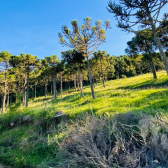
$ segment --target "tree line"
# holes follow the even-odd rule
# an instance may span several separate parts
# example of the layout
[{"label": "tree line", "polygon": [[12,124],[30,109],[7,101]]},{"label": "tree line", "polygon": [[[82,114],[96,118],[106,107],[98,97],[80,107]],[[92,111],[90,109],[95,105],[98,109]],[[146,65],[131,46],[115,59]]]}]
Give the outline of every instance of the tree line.
[{"label": "tree line", "polygon": [[[42,93],[47,99],[48,90],[50,90],[50,94],[52,94],[54,99],[57,99],[57,93],[59,89],[62,99],[62,92],[65,85],[70,88],[73,82],[75,91],[80,90],[82,98],[84,95],[83,84],[89,83],[91,88],[92,98],[95,99],[94,89],[98,81],[102,82],[103,87],[105,87],[105,80],[115,79],[134,76],[152,71],[154,79],[157,79],[156,70],[161,69],[166,69],[168,75],[168,63],[167,58],[168,38],[167,34],[168,30],[168,15],[164,14],[162,20],[157,20],[161,9],[168,1],[148,0],[139,0],[135,1],[125,0],[120,0],[120,5],[116,4],[110,1],[108,4],[108,11],[114,14],[118,22],[118,27],[125,31],[135,33],[135,36],[131,40],[127,42],[127,47],[125,51],[127,55],[119,56],[112,56],[105,51],[98,50],[99,46],[106,41],[106,31],[111,28],[111,22],[108,20],[103,23],[99,19],[93,27],[92,19],[88,16],[80,27],[77,20],[72,21],[72,30],[65,25],[62,28],[62,32],[58,34],[60,42],[63,46],[67,46],[73,49],[61,53],[61,60],[57,55],[47,56],[43,59],[39,60],[37,56],[21,53],[20,56],[15,56],[7,51],[0,52],[0,85],[1,107],[2,114],[6,108],[10,106],[12,102],[22,102],[25,107],[28,107],[28,101],[29,97],[36,98],[37,94]],[[134,29],[134,26],[140,24],[139,29]]]}]

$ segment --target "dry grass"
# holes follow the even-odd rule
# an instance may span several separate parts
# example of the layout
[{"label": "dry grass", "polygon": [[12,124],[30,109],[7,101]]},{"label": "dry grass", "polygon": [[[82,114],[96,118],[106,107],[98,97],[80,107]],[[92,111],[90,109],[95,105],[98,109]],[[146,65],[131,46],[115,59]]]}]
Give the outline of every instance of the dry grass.
[{"label": "dry grass", "polygon": [[[154,118],[144,115],[138,116],[131,113],[126,114],[117,116],[113,119],[105,118],[100,119],[94,116],[86,115],[85,119],[73,124],[66,126],[62,124],[60,126],[60,130],[65,133],[64,136],[53,138],[51,142],[57,142],[60,148],[59,155],[59,162],[56,167],[65,168],[105,168],[109,168],[113,167],[120,168],[149,168],[168,167],[168,125],[167,118],[163,115],[158,115]],[[48,162],[48,167],[50,164]]]}]

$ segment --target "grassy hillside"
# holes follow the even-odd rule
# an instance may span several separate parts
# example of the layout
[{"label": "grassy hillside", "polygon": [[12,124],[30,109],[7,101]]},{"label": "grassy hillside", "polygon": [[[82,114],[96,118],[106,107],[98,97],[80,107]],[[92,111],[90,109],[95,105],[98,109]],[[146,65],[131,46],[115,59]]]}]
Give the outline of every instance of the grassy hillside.
[{"label": "grassy hillside", "polygon": [[[53,100],[50,95],[46,100],[44,97],[40,97],[35,100],[29,100],[29,108],[26,108],[18,104],[13,105],[11,109],[6,114],[0,115],[0,163],[13,167],[20,168],[24,167],[31,168],[39,166],[40,168],[46,162],[52,160],[56,162],[61,158],[58,155],[59,144],[57,140],[61,139],[65,136],[62,127],[66,127],[66,122],[60,123],[58,124],[53,118],[53,117],[57,111],[62,111],[69,114],[67,121],[68,125],[73,124],[85,116],[85,114],[90,115],[95,115],[101,117],[105,116],[112,117],[116,115],[125,113],[132,112],[138,115],[145,114],[149,114],[153,116],[158,113],[161,113],[167,116],[168,110],[168,79],[165,71],[157,72],[158,79],[154,80],[151,73],[129,78],[114,80],[106,82],[106,88],[102,87],[102,83],[98,83],[95,89],[96,100],[92,99],[89,86],[84,88],[84,98],[80,98],[80,92],[74,92],[74,89],[64,92],[62,100],[58,94],[58,100]],[[24,121],[24,116],[28,116],[28,120]]]}]

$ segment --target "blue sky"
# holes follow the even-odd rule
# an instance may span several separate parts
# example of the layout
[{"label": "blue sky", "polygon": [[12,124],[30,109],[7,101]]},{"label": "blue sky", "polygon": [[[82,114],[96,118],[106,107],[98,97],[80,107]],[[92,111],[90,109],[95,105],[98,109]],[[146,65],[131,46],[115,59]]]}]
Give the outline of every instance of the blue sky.
[{"label": "blue sky", "polygon": [[[0,51],[7,50],[15,55],[19,55],[21,53],[36,55],[41,59],[47,56],[56,55],[60,56],[62,52],[71,48],[63,47],[59,44],[58,32],[61,32],[61,26],[64,25],[71,27],[71,20],[77,19],[80,25],[83,23],[83,18],[90,17],[94,20],[92,21],[101,20],[103,21],[111,19],[111,23],[112,29],[107,31],[107,37],[106,42],[98,49],[102,50],[106,50],[109,54],[118,56],[126,53],[124,51],[127,46],[126,42],[130,40],[135,34],[127,34],[126,32],[122,32],[119,28],[116,27],[116,23],[117,23],[112,14],[108,13],[107,8],[106,10],[108,0],[44,0],[0,0],[0,4],[1,8],[0,13],[1,26],[0,27]],[[167,12],[166,6],[161,12]]]}]

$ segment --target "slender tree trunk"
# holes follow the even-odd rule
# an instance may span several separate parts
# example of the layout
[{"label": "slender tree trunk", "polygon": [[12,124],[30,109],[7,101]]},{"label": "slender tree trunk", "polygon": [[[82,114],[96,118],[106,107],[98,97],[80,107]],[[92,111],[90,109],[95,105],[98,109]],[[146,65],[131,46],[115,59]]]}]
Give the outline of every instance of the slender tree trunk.
[{"label": "slender tree trunk", "polygon": [[9,98],[10,96],[8,91],[7,99],[6,110],[8,108],[9,104]]},{"label": "slender tree trunk", "polygon": [[69,92],[70,90],[70,80],[68,83],[69,87]]},{"label": "slender tree trunk", "polygon": [[45,98],[47,98],[47,84],[45,84]]},{"label": "slender tree trunk", "polygon": [[81,97],[85,96],[83,94],[82,81],[81,76],[80,67],[78,63],[78,69],[79,77],[80,85],[81,93]]},{"label": "slender tree trunk", "polygon": [[35,100],[36,98],[36,83],[35,85],[35,89],[34,87],[35,93]]},{"label": "slender tree trunk", "polygon": [[52,96],[52,92],[53,88],[51,84],[51,92],[50,92]]},{"label": "slender tree trunk", "polygon": [[61,86],[61,100],[62,98],[62,71],[60,74]]},{"label": "slender tree trunk", "polygon": [[152,58],[150,62],[149,60],[149,62],[153,75],[154,79],[157,79],[156,71],[155,66],[153,62],[153,60]]},{"label": "slender tree trunk", "polygon": [[23,89],[23,106],[27,105],[26,104],[25,101],[26,103],[26,75],[25,77]]},{"label": "slender tree trunk", "polygon": [[18,97],[17,99],[18,95],[18,91],[17,90],[15,96],[16,94],[16,104],[18,101]]},{"label": "slender tree trunk", "polygon": [[34,89],[32,85],[32,101],[34,97]]},{"label": "slender tree trunk", "polygon": [[154,38],[158,48],[160,52],[161,57],[164,63],[167,74],[168,77],[168,61],[165,53],[163,49],[163,47],[161,43],[160,39],[157,35],[157,33],[154,22],[153,23],[153,19],[149,11],[148,13],[149,21],[150,21],[152,28],[152,30],[154,34]]},{"label": "slender tree trunk", "polygon": [[26,94],[27,94],[26,90],[26,86],[25,87],[24,99],[24,106],[26,106]]},{"label": "slender tree trunk", "polygon": [[87,57],[87,61],[88,67],[89,77],[91,90],[93,99],[95,99],[95,94],[92,81],[92,77],[91,73],[90,64],[88,56]]},{"label": "slender tree trunk", "polygon": [[156,70],[153,60],[152,55],[150,51],[151,50],[146,49],[146,50],[151,58],[151,60],[149,60],[149,62],[153,75],[154,79],[157,79]]},{"label": "slender tree trunk", "polygon": [[100,57],[101,70],[103,83],[104,89],[105,87],[105,83],[104,76],[102,63],[102,59]]},{"label": "slender tree trunk", "polygon": [[13,93],[11,93],[10,96],[10,107],[11,107],[13,95]]},{"label": "slender tree trunk", "polygon": [[3,101],[3,97],[1,97],[1,114],[2,112],[2,107]]},{"label": "slender tree trunk", "polygon": [[57,99],[56,92],[56,78],[54,74],[53,81],[53,85],[54,97],[55,101]]},{"label": "slender tree trunk", "polygon": [[139,67],[141,75],[143,74],[142,71],[142,69],[140,65],[139,66]]},{"label": "slender tree trunk", "polygon": [[29,95],[29,68],[27,71],[27,78],[26,91],[26,107],[28,107],[28,103]]},{"label": "slender tree trunk", "polygon": [[78,90],[79,92],[79,77],[77,80],[77,84]]},{"label": "slender tree trunk", "polygon": [[5,108],[6,96],[7,80],[7,75],[9,66],[9,62],[7,62],[6,65],[5,76],[4,87],[4,91],[2,97],[2,109],[1,113],[4,113],[5,112]]},{"label": "slender tree trunk", "polygon": [[94,89],[95,87],[94,76],[93,78],[93,83]]},{"label": "slender tree trunk", "polygon": [[81,81],[82,79],[82,92],[84,90],[83,85],[83,78],[81,74],[81,79],[82,77]]},{"label": "slender tree trunk", "polygon": [[77,91],[76,88],[76,76],[74,72],[74,83],[75,91]]}]

